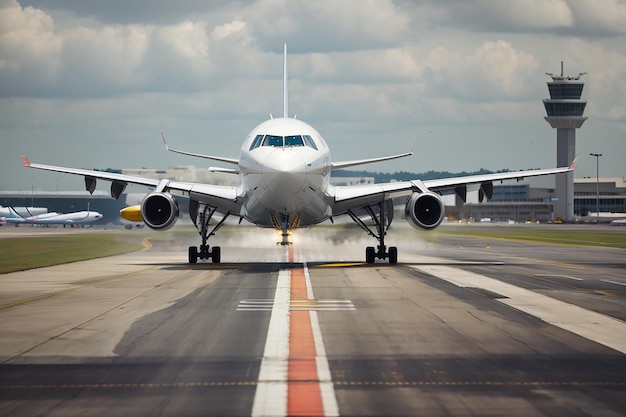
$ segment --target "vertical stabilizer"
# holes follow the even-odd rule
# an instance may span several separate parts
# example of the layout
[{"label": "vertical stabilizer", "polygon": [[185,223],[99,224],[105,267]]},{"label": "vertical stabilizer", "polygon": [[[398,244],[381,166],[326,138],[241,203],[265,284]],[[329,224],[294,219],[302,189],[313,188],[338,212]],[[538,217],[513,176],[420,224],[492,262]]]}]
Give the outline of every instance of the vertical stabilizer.
[{"label": "vertical stabilizer", "polygon": [[288,88],[287,65],[287,45],[285,42],[284,46],[283,73],[283,117],[288,119]]}]

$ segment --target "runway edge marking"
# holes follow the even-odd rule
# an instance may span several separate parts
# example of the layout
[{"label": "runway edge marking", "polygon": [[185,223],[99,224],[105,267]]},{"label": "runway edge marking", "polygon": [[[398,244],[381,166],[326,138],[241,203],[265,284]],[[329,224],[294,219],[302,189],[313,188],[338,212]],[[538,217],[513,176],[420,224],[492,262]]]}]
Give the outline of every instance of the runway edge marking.
[{"label": "runway edge marking", "polygon": [[411,266],[411,268],[449,282],[462,288],[469,287],[480,288],[509,297],[497,301],[536,317],[547,323],[608,347],[626,355],[626,323],[615,318],[571,304],[492,278],[454,267],[425,265],[426,266]]}]

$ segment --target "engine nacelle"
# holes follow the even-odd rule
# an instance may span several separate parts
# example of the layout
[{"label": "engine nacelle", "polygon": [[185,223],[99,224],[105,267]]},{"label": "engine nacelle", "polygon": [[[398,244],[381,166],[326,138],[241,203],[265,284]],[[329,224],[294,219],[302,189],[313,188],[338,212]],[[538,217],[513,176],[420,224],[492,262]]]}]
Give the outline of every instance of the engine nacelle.
[{"label": "engine nacelle", "polygon": [[179,207],[177,202],[171,194],[158,192],[154,192],[147,195],[142,201],[140,210],[142,218],[146,225],[152,229],[157,230],[166,230],[172,227],[175,223],[179,214]]},{"label": "engine nacelle", "polygon": [[405,211],[405,215],[408,222],[411,226],[417,229],[422,229],[429,230],[434,229],[439,226],[443,219],[445,210],[443,202],[439,195],[432,193],[413,193],[406,204]]}]

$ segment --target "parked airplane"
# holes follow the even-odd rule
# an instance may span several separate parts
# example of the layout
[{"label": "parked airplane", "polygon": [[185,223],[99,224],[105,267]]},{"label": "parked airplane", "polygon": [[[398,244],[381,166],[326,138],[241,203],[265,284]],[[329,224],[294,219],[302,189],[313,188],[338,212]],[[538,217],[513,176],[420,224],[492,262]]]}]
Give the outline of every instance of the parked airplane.
[{"label": "parked airplane", "polygon": [[[172,194],[188,195],[190,202],[189,213],[201,236],[201,246],[189,246],[188,257],[189,263],[196,263],[198,259],[210,259],[215,263],[221,262],[221,248],[217,246],[210,247],[207,242],[218,230],[229,216],[233,215],[262,227],[278,229],[282,234],[282,244],[289,244],[290,230],[315,225],[345,214],[379,242],[377,248],[367,247],[365,253],[366,263],[374,263],[376,258],[396,263],[398,258],[397,247],[386,247],[385,236],[393,218],[392,197],[408,196],[404,217],[416,229],[433,230],[444,220],[444,205],[440,193],[450,190],[465,199],[468,184],[480,184],[480,197],[491,198],[494,181],[563,173],[573,170],[573,166],[560,168],[491,174],[424,181],[416,180],[388,183],[348,186],[333,186],[330,182],[330,174],[333,170],[409,156],[412,152],[383,157],[339,162],[332,161],[329,147],[320,133],[307,123],[288,116],[287,49],[285,44],[283,62],[283,118],[271,118],[256,126],[244,140],[238,159],[188,152],[169,148],[163,137],[167,150],[181,154],[224,162],[238,167],[229,171],[238,173],[242,183],[238,186],[225,186],[169,180],[160,180],[120,174],[31,163],[24,155],[23,164],[27,167],[84,176],[86,189],[93,193],[97,179],[111,181],[111,197],[118,199],[128,183],[154,187],[153,191],[148,193],[139,206],[127,208],[120,213],[129,219],[140,218],[153,230],[166,230],[175,224],[179,213],[179,206]],[[215,215],[219,215],[214,226],[209,229],[209,221]]]},{"label": "parked airplane", "polygon": [[48,212],[48,209],[44,207],[19,207],[13,206],[5,207],[0,205],[0,218],[11,217],[17,217],[34,216],[44,214]]},{"label": "parked airplane", "polygon": [[24,224],[47,225],[69,225],[89,223],[100,219],[104,216],[101,213],[93,211],[81,211],[77,212],[62,214],[55,212],[46,213],[33,216],[23,217],[4,217],[0,219],[1,221],[8,224]]}]

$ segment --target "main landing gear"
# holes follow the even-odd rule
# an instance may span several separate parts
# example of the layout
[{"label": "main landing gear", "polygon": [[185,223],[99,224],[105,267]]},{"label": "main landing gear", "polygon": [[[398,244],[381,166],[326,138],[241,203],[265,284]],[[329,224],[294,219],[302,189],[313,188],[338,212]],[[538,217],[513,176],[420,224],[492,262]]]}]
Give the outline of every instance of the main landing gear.
[{"label": "main landing gear", "polygon": [[354,222],[364,230],[371,236],[377,239],[379,243],[376,248],[370,246],[366,248],[366,262],[370,264],[374,263],[376,258],[383,260],[388,258],[390,264],[396,264],[398,260],[398,252],[397,247],[393,246],[388,248],[385,244],[385,235],[393,219],[393,202],[390,200],[384,200],[383,202],[365,207],[365,212],[371,219],[372,225],[369,225],[352,210],[348,211],[348,213]]},{"label": "main landing gear", "polygon": [[190,206],[189,211],[192,219],[203,241],[199,247],[193,246],[188,247],[188,260],[190,264],[195,264],[200,259],[210,259],[214,263],[221,263],[221,250],[220,246],[214,246],[211,248],[207,243],[209,237],[214,235],[217,231],[224,223],[230,213],[226,213],[222,219],[209,231],[209,224],[210,220],[216,212],[216,208],[205,205],[200,205],[198,201],[190,200]]}]

